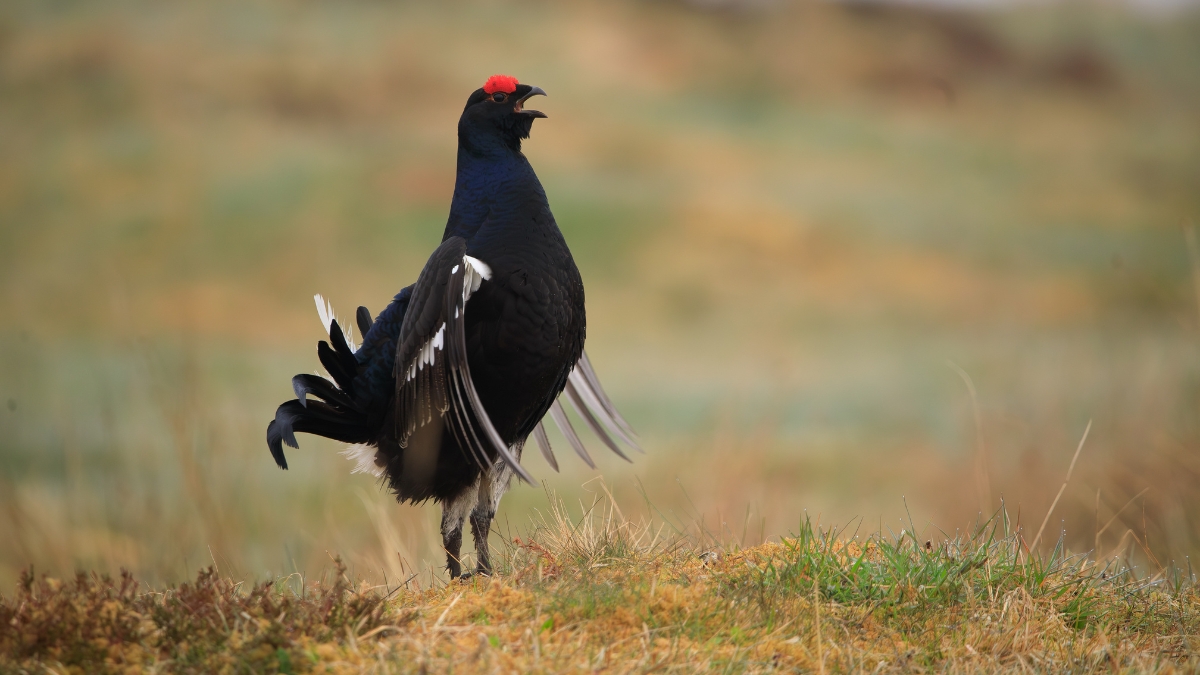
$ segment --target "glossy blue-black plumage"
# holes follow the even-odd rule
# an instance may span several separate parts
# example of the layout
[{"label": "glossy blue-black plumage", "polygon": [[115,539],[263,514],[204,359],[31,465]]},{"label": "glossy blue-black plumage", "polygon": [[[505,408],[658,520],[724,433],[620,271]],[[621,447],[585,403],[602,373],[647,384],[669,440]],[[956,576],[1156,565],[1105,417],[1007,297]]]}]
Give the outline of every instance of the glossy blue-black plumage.
[{"label": "glossy blue-black plumage", "polygon": [[[402,290],[373,321],[363,307],[356,318],[364,339],[358,351],[351,351],[335,320],[330,327],[330,341],[318,343],[318,355],[334,383],[306,374],[292,379],[297,398],[280,405],[266,435],[275,462],[286,469],[282,445],[297,446],[294,432],[307,432],[372,448],[359,461],[372,460],[400,501],[437,500],[445,506],[442,528],[451,577],[462,573],[458,557],[465,509],[470,509],[480,571],[489,572],[487,537],[496,506],[512,471],[530,481],[519,462],[521,447],[572,379],[571,400],[582,407],[581,389],[610,426],[625,423],[602,409],[608,402],[590,370],[572,373],[582,356],[586,325],[583,284],[568,247],[552,215],[544,189],[520,148],[534,120],[545,115],[522,108],[528,98],[545,92],[500,76],[470,96],[459,120],[456,183],[441,246],[433,253],[415,284]],[[554,418],[579,450],[582,446],[557,406]],[[619,453],[594,418],[583,409],[585,420]]]},{"label": "glossy blue-black plumage", "polygon": [[394,389],[393,372],[398,338],[413,288],[411,284],[399,292],[382,312],[375,318],[370,329],[363,337],[362,343],[355,355],[361,369],[355,380],[355,388],[365,407],[377,407],[381,401],[385,406]]},{"label": "glossy blue-black plumage", "polygon": [[449,216],[442,240],[455,236],[463,237],[471,246],[489,214],[510,212],[520,209],[527,209],[532,202],[548,210],[548,200],[535,172],[523,154],[516,152],[494,155],[477,155],[460,147],[458,154],[458,169],[456,175],[456,183]]},{"label": "glossy blue-black plumage", "polygon": [[[571,365],[581,351],[583,331],[582,285],[569,252],[554,222],[543,187],[520,148],[538,114],[521,113],[519,106],[496,104],[482,88],[470,96],[458,123],[459,149],[455,188],[443,239],[463,237],[469,254],[496,264],[499,278],[472,302],[468,328],[471,333],[470,362],[483,379],[480,396],[501,408],[501,423],[507,443],[526,436],[561,390]],[[296,446],[294,431],[304,431],[342,440],[377,444],[383,456],[402,454],[388,427],[394,427],[396,351],[414,286],[403,289],[365,331],[363,343],[350,361],[349,350],[331,330],[330,342],[319,345],[319,356],[339,388],[336,392],[304,375],[293,380],[299,399],[282,404],[268,430],[268,443],[279,466],[286,468],[282,445]],[[441,498],[472,480],[470,471],[465,471],[430,493]],[[502,357],[503,363],[488,363],[517,342],[532,349]],[[510,404],[532,386],[538,394],[515,408]],[[540,349],[549,349],[553,366],[545,374]],[[529,96],[533,89],[521,84],[513,96]],[[513,388],[513,381],[529,380],[529,386]],[[579,305],[564,310],[551,305]],[[406,495],[415,499],[431,495]]]}]

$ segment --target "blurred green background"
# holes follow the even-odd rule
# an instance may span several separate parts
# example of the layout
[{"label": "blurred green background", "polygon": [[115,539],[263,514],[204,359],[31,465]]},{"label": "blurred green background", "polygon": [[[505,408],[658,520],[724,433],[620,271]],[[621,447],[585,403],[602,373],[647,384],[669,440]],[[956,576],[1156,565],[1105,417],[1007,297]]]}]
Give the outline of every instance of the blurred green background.
[{"label": "blurred green background", "polygon": [[[453,185],[457,118],[467,95],[494,72],[511,73],[550,92],[526,149],[587,282],[590,354],[610,394],[641,435],[648,453],[629,466],[590,441],[601,471],[589,472],[556,437],[562,475],[530,451],[524,464],[573,505],[609,488],[628,517],[658,514],[723,540],[749,543],[787,533],[805,515],[870,531],[908,527],[906,507],[925,537],[956,530],[1004,504],[1032,537],[1061,484],[1086,423],[1094,425],[1045,538],[1064,530],[1070,547],[1166,565],[1200,549],[1200,272],[1190,223],[1200,208],[1200,11],[1136,11],[1106,2],[1066,1],[971,10],[815,2],[241,2],[12,2],[0,6],[0,567],[0,590],[28,565],[55,574],[128,567],[155,584],[179,580],[208,563],[250,579],[321,570],[339,552],[364,579],[432,571],[441,564],[435,508],[398,507],[370,476],[352,474],[336,443],[304,436],[287,473],[274,468],[263,435],[295,372],[313,372],[320,330],[311,295],[322,292],[346,318],[359,303],[377,311],[416,274],[441,235]],[[501,530],[517,534],[548,502],[544,489],[515,486],[501,507]]]}]

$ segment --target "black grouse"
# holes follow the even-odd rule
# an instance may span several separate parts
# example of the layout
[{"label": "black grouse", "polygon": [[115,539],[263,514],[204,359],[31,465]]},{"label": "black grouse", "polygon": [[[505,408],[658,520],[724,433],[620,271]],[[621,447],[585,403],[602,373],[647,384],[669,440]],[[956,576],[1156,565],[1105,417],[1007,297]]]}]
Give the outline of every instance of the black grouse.
[{"label": "black grouse", "polygon": [[541,112],[523,108],[529,98],[546,92],[499,74],[470,95],[459,121],[456,185],[442,242],[429,258],[416,283],[401,290],[374,321],[366,307],[358,307],[356,319],[363,340],[358,349],[319,295],[316,300],[330,340],[318,343],[318,356],[330,378],[300,373],[291,380],[297,398],[281,404],[267,430],[267,443],[278,466],[288,468],[282,445],[298,448],[295,432],[307,432],[355,445],[346,452],[359,461],[358,469],[382,476],[399,501],[417,503],[432,499],[443,505],[442,534],[451,578],[462,576],[460,555],[463,521],[469,514],[480,573],[491,573],[488,538],[495,510],[513,475],[532,483],[532,478],[519,463],[524,443],[532,433],[552,468],[558,468],[541,422],[548,413],[583,460],[595,467],[558,400],[561,393],[604,444],[626,460],[614,437],[637,449],[631,430],[605,395],[583,350],[585,337],[584,287],[578,269],[551,212],[542,186],[520,147]]}]

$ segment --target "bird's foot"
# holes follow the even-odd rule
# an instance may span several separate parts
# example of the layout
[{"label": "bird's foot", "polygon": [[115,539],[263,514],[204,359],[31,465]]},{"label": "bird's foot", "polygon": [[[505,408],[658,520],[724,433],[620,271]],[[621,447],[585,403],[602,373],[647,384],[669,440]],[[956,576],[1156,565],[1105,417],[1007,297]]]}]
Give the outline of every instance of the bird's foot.
[{"label": "bird's foot", "polygon": [[471,572],[465,572],[457,578],[461,582],[466,582],[477,576],[484,578],[490,578],[492,575],[491,570],[477,569]]}]

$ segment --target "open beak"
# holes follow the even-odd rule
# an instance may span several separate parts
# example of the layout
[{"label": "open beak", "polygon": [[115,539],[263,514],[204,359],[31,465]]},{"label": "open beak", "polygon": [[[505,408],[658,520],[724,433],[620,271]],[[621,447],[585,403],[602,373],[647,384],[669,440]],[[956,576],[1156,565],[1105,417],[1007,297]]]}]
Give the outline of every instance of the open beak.
[{"label": "open beak", "polygon": [[548,115],[536,110],[527,110],[523,108],[525,101],[531,97],[536,95],[547,96],[546,92],[539,87],[533,86],[529,92],[521,98],[517,100],[514,106],[514,112],[530,116],[536,118],[546,118]]}]

